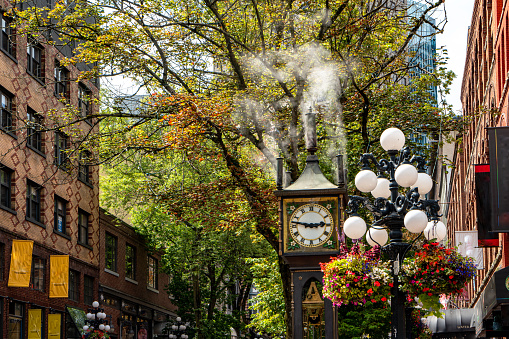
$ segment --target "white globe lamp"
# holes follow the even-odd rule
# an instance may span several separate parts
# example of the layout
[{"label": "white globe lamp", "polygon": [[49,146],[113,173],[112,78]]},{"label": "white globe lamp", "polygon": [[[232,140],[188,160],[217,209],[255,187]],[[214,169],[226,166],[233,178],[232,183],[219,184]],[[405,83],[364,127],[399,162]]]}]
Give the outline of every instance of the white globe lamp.
[{"label": "white globe lamp", "polygon": [[418,172],[416,168],[412,165],[410,164],[401,164],[403,165],[399,165],[395,172],[395,179],[398,184],[403,187],[410,187],[415,184],[418,178]]},{"label": "white globe lamp", "polygon": [[375,173],[373,171],[369,170],[362,170],[356,175],[355,180],[355,184],[357,188],[358,189],[362,192],[370,192],[376,188],[377,184],[377,177]]},{"label": "white globe lamp", "polygon": [[104,330],[108,332],[110,331],[111,327],[109,325],[105,325]]},{"label": "white globe lamp", "polygon": [[370,191],[374,198],[384,198],[386,199],[390,197],[391,193],[389,188],[390,182],[388,179],[384,178],[378,178],[377,180],[377,184],[374,190]]},{"label": "white globe lamp", "polygon": [[424,235],[427,240],[437,239],[439,241],[443,240],[446,237],[447,233],[447,229],[444,223],[440,221],[430,221],[424,231]]},{"label": "white globe lamp", "polygon": [[366,239],[369,245],[373,247],[377,245],[382,246],[386,244],[388,240],[388,234],[386,230],[382,227],[377,227],[375,226],[370,228],[366,234]]},{"label": "white globe lamp", "polygon": [[99,326],[99,330],[103,331],[105,329],[105,325],[104,324],[100,324]]},{"label": "white globe lamp", "polygon": [[95,308],[99,307],[99,302],[95,301],[92,303],[93,308],[94,307]]},{"label": "white globe lamp", "polygon": [[85,330],[86,332],[89,328],[89,326],[85,325],[83,327],[84,332]]},{"label": "white globe lamp", "polygon": [[352,216],[347,219],[344,224],[343,228],[345,235],[352,239],[358,239],[362,237],[365,233],[367,228],[366,225],[365,221],[361,218],[357,216]]},{"label": "white globe lamp", "polygon": [[428,219],[426,213],[420,210],[410,210],[405,216],[404,220],[404,224],[408,231],[412,233],[419,233],[421,232],[426,228],[428,223]]},{"label": "white globe lamp", "polygon": [[404,147],[405,141],[405,137],[402,131],[397,128],[387,128],[382,134],[380,138],[380,142],[382,147],[385,151],[398,151]]},{"label": "white globe lamp", "polygon": [[176,320],[178,322],[182,321],[181,320],[181,317],[177,317]]},{"label": "white globe lamp", "polygon": [[418,173],[418,177],[416,182],[410,187],[414,188],[416,187],[418,188],[418,192],[421,196],[422,195],[429,193],[433,185],[433,182],[430,176],[426,173]]}]

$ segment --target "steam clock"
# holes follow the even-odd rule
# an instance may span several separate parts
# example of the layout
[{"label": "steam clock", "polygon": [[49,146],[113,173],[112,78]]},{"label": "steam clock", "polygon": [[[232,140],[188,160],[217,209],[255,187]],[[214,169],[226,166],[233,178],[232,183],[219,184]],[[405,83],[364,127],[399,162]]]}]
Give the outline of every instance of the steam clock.
[{"label": "steam clock", "polygon": [[331,301],[323,298],[321,291],[323,276],[319,263],[328,261],[339,252],[339,242],[338,233],[341,224],[346,191],[342,162],[342,155],[337,157],[338,169],[337,186],[330,182],[321,171],[316,153],[316,136],[315,113],[308,113],[305,118],[307,127],[306,140],[306,145],[308,152],[305,169],[294,183],[283,189],[283,168],[282,159],[278,159],[277,178],[277,190],[275,194],[278,198],[280,218],[279,227],[280,234],[279,247],[280,254],[289,265],[292,273],[292,307],[294,339],[328,339],[337,338],[337,315]]}]

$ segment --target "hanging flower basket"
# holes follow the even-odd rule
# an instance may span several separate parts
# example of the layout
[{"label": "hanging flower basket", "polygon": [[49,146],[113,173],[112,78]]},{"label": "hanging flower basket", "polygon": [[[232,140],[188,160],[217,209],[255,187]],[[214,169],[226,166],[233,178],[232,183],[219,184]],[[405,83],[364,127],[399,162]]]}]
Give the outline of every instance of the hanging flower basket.
[{"label": "hanging flower basket", "polygon": [[[400,272],[401,290],[407,292],[408,300],[413,303],[415,296],[419,298],[425,309],[431,309],[432,312],[440,309],[439,297],[442,293],[448,295],[462,293],[464,286],[475,277],[476,268],[472,258],[464,257],[452,248],[447,249],[438,243],[424,243],[419,251],[405,259]],[[381,261],[379,255],[379,250],[375,248],[365,252],[356,245],[351,251],[343,251],[341,255],[327,263],[322,263],[321,267],[324,274],[324,295],[336,305],[350,304],[361,305],[368,301],[377,302],[386,302],[390,295],[390,287],[392,287],[392,276],[388,261]]]},{"label": "hanging flower basket", "polygon": [[324,296],[332,301],[335,305],[340,306],[345,304],[362,305],[369,301],[374,303],[379,302],[387,302],[390,295],[391,276],[389,272],[388,263],[383,263],[379,261],[379,251],[373,250],[365,252],[354,246],[352,251],[344,253],[327,263],[322,263],[321,267],[324,274],[324,283],[323,292]]},{"label": "hanging flower basket", "polygon": [[407,292],[410,297],[419,297],[424,304],[429,299],[437,306],[440,294],[452,295],[462,293],[464,286],[474,278],[476,271],[476,267],[472,258],[464,257],[452,248],[446,248],[435,242],[423,244],[421,249],[410,258],[405,258],[402,269],[404,273],[401,278],[402,285],[401,289]]},{"label": "hanging flower basket", "polygon": [[109,334],[103,331],[97,330],[88,330],[82,335],[82,339],[106,339],[110,338]]}]

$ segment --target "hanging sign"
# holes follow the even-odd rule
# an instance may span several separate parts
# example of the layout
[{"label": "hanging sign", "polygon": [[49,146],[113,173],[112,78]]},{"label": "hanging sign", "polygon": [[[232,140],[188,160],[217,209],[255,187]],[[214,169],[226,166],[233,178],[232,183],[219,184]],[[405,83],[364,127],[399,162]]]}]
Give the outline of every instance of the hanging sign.
[{"label": "hanging sign", "polygon": [[32,257],[33,245],[33,241],[23,240],[13,240],[12,246],[8,285],[10,287],[29,287],[31,270]]},{"label": "hanging sign", "polygon": [[68,298],[69,269],[69,255],[51,255],[50,258],[50,285],[49,298]]}]

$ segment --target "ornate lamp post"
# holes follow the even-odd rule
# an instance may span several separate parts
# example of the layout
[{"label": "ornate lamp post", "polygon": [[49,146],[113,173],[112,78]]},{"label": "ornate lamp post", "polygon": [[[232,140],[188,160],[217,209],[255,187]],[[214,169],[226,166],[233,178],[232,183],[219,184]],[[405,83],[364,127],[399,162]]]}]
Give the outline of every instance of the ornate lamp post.
[{"label": "ornate lamp post", "polygon": [[175,323],[171,326],[170,327],[169,332],[170,330],[169,338],[171,339],[175,339],[179,338],[186,339],[188,338],[188,336],[185,332],[187,328],[188,324],[184,324],[182,321],[181,317],[177,317]]},{"label": "ornate lamp post", "polygon": [[[366,235],[366,239],[371,246],[379,245],[392,262],[393,283],[391,304],[392,318],[391,324],[392,328],[391,338],[401,339],[406,338],[405,320],[405,295],[399,288],[398,274],[400,265],[411,245],[403,241],[403,226],[411,233],[424,234],[425,238],[442,240],[446,234],[446,227],[438,218],[439,206],[437,200],[421,200],[420,196],[426,194],[431,190],[433,183],[431,178],[426,172],[425,160],[419,156],[412,156],[408,147],[404,147],[405,137],[401,130],[391,127],[382,133],[380,140],[382,146],[390,158],[377,161],[371,152],[361,155],[362,169],[355,177],[355,185],[362,192],[370,192],[374,199],[372,203],[368,197],[349,196],[349,211],[350,217],[344,222],[344,234],[353,239],[359,239],[366,233],[367,227],[365,221],[356,213],[363,205],[373,216],[374,220]],[[401,187],[407,189],[406,194],[400,194]],[[371,170],[376,169],[378,176]],[[390,244],[385,244],[390,237]]]},{"label": "ornate lamp post", "polygon": [[105,320],[108,316],[104,313],[104,309],[100,308],[99,302],[95,301],[92,304],[93,308],[89,309],[86,315],[87,319],[87,324],[82,327],[85,332],[85,337],[87,337],[92,333],[97,330],[105,332],[105,333],[113,331],[113,327],[109,325],[109,320]]}]

